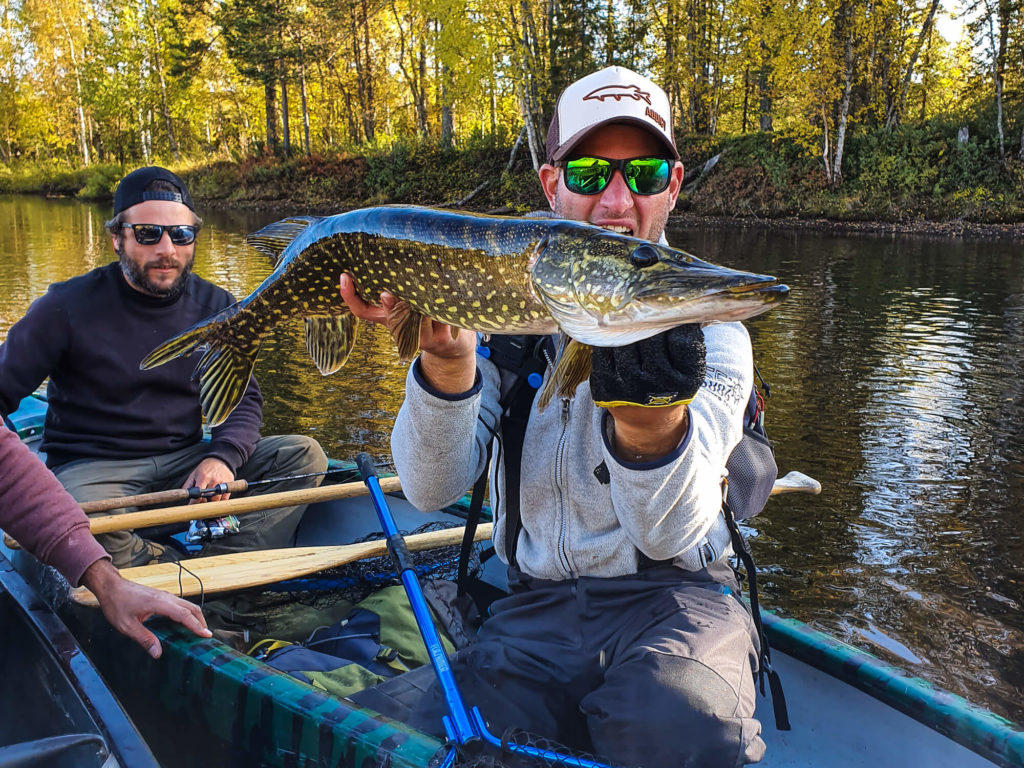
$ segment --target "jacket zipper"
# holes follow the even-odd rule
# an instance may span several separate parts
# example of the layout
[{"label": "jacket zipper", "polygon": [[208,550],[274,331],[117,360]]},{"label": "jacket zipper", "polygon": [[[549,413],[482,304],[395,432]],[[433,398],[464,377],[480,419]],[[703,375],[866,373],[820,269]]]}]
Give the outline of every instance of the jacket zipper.
[{"label": "jacket zipper", "polygon": [[[564,467],[564,455],[569,418],[570,402],[569,398],[562,398],[561,421],[561,433],[556,450],[555,473],[555,487],[559,501],[559,521],[560,525],[558,543],[558,556],[567,575],[573,577],[573,571],[569,561],[565,546],[566,530],[566,518],[565,501],[563,491],[565,485],[563,481]],[[553,375],[554,363],[546,346],[541,350],[549,369],[549,375]]]},{"label": "jacket zipper", "polygon": [[556,475],[556,488],[558,492],[559,506],[559,518],[560,526],[558,542],[558,554],[568,576],[573,578],[574,574],[565,548],[566,530],[566,514],[564,492],[566,485],[564,481],[565,467],[564,457],[568,431],[570,400],[566,398],[562,398],[561,420],[562,424],[561,434],[557,445],[555,469]]}]

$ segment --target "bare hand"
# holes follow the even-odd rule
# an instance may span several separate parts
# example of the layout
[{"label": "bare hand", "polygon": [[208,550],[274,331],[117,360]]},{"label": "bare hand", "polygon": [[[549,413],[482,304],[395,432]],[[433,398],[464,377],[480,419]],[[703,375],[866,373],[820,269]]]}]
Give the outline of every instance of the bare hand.
[{"label": "bare hand", "polygon": [[[235,480],[234,473],[222,460],[212,457],[207,457],[192,471],[181,487],[186,489],[196,487],[203,489],[212,487],[222,483],[227,483]],[[227,500],[230,496],[229,492],[209,497],[202,497],[191,500],[188,504],[203,503],[210,501]]]},{"label": "bare hand", "polygon": [[[476,334],[468,331],[459,332],[451,326],[423,317],[420,326],[421,369],[431,385],[442,391],[455,394],[469,390],[475,379],[476,367],[475,362]],[[358,296],[351,275],[342,274],[339,284],[340,294],[353,314],[358,318],[383,325],[393,333],[398,323],[405,315],[404,302],[386,291],[380,294],[380,306],[371,305]]]},{"label": "bare hand", "polygon": [[200,637],[210,637],[211,633],[198,606],[165,592],[140,585],[122,578],[108,559],[101,559],[92,564],[83,575],[82,582],[96,597],[104,615],[113,627],[142,646],[152,658],[159,658],[162,652],[159,641],[155,635],[143,625],[144,621],[155,615],[167,617],[179,623]]}]

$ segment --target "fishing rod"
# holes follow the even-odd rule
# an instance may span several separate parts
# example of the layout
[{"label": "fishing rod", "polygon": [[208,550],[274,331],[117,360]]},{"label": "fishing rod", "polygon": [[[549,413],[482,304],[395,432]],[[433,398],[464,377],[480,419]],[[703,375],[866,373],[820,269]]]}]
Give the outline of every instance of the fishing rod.
[{"label": "fishing rod", "polygon": [[206,488],[191,487],[85,502],[79,504],[86,515],[134,506],[146,506],[204,499],[226,494],[241,493],[259,486],[288,481],[295,481],[343,472],[352,472],[351,467],[339,467],[318,472],[252,481],[241,479],[219,484]]}]

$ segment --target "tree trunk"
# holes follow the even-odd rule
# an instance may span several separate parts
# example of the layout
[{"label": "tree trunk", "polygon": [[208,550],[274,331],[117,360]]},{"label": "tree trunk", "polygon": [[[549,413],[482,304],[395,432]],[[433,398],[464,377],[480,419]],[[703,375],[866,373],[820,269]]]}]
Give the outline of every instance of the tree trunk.
[{"label": "tree trunk", "polygon": [[172,120],[168,103],[166,82],[164,74],[164,69],[160,51],[161,41],[156,23],[155,11],[150,14],[150,20],[154,46],[153,54],[161,95],[161,105],[169,147],[175,161],[180,160],[179,151],[173,129]]},{"label": "tree trunk", "polygon": [[306,82],[304,64],[304,54],[300,45],[300,66],[299,70],[300,84],[300,95],[303,127],[304,149],[306,157],[311,156],[310,129],[310,121],[307,101]]},{"label": "tree trunk", "polygon": [[361,74],[365,80],[361,79],[361,89],[363,94],[362,109],[363,128],[367,141],[372,142],[375,138],[374,101],[374,91],[372,65],[373,58],[371,52],[369,25],[369,12],[367,0],[361,0],[360,6],[361,10],[361,21],[363,36],[364,70]]},{"label": "tree trunk", "polygon": [[748,111],[750,91],[750,68],[748,63],[744,69],[744,79],[742,107],[741,132],[743,134],[747,133],[748,117]]},{"label": "tree trunk", "polygon": [[80,68],[74,40],[64,17],[63,10],[59,8],[59,19],[65,33],[71,59],[76,89],[76,101],[81,155],[83,160],[83,164],[87,166],[91,164],[91,160],[84,106],[84,99],[82,89]]},{"label": "tree trunk", "polygon": [[759,69],[758,76],[759,110],[759,129],[764,132],[769,132],[773,130],[773,120],[772,75],[773,73],[771,65],[764,65]]},{"label": "tree trunk", "polygon": [[266,129],[266,149],[270,152],[276,152],[278,143],[276,121],[276,91],[273,79],[268,78],[264,83],[265,101]]},{"label": "tree trunk", "polygon": [[1005,161],[1006,156],[1004,128],[1004,109],[1003,98],[1005,67],[1011,11],[1010,0],[999,0],[998,7],[998,44],[996,48],[996,53],[994,70],[997,114],[997,128],[1000,158]]},{"label": "tree trunk", "polygon": [[287,78],[283,73],[280,80],[281,94],[282,136],[283,142],[283,153],[285,157],[290,156],[290,127]]},{"label": "tree trunk", "polygon": [[929,37],[934,19],[940,0],[933,0],[923,25],[903,79],[902,87],[898,96],[891,106],[887,115],[885,126],[886,130],[890,130],[899,123],[904,103],[906,99],[916,62],[925,41]]},{"label": "tree trunk", "polygon": [[450,94],[451,88],[450,86],[451,74],[450,68],[446,65],[442,66],[441,89],[441,135],[440,139],[442,147],[448,148],[452,147],[454,128],[453,107]]},{"label": "tree trunk", "polygon": [[840,105],[836,136],[835,153],[831,177],[833,186],[838,187],[842,182],[842,160],[852,92],[854,69],[853,42],[853,31],[851,30],[847,36],[845,48],[844,67],[844,75],[845,81],[843,95]]}]

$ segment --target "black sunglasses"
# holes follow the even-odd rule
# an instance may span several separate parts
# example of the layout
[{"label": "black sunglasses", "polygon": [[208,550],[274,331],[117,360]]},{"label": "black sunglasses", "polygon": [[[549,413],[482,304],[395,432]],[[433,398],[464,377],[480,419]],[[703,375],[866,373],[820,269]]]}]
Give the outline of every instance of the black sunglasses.
[{"label": "black sunglasses", "polygon": [[193,225],[170,225],[122,223],[122,228],[129,228],[133,230],[135,241],[142,245],[154,245],[160,241],[165,231],[167,232],[171,242],[176,245],[188,245],[194,242],[199,228]]},{"label": "black sunglasses", "polygon": [[613,159],[591,156],[585,156],[564,161],[564,176],[566,187],[574,193],[585,195],[593,195],[601,193],[610,182],[615,170],[620,170],[629,189],[634,193],[641,195],[653,195],[661,193],[668,187],[674,161],[656,157],[642,157],[627,159]]}]

